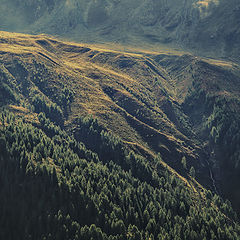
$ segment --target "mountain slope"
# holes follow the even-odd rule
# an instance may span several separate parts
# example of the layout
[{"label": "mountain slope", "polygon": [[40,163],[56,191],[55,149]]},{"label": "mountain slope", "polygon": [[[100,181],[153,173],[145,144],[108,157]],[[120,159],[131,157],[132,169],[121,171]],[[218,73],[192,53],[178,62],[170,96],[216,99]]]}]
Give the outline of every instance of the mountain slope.
[{"label": "mountain slope", "polygon": [[[196,239],[200,237],[204,239],[238,239],[240,232],[240,227],[235,222],[237,217],[232,210],[229,202],[224,202],[217,196],[205,191],[198,195],[195,191],[193,185],[190,187],[175,175],[163,168],[160,163],[160,158],[155,159],[155,168],[154,172],[148,161],[130,152],[127,156],[121,155],[118,163],[116,156],[110,161],[106,161],[110,154],[120,153],[115,139],[106,133],[98,143],[105,155],[98,155],[86,149],[83,143],[79,143],[45,118],[43,113],[39,114],[40,125],[43,130],[38,129],[17,115],[2,112],[0,124],[1,168],[1,180],[2,184],[1,193],[0,222],[2,230],[0,236],[5,239],[97,239]],[[92,130],[84,125],[79,125],[87,131]],[[96,122],[91,127],[96,127]]]},{"label": "mountain slope", "polygon": [[[236,216],[229,201],[224,202],[216,193],[220,193],[231,200],[237,210],[239,200],[237,187],[239,172],[238,160],[239,126],[238,110],[239,106],[240,69],[238,65],[230,62],[199,58],[189,54],[168,50],[160,53],[130,49],[126,52],[105,49],[92,45],[76,44],[62,41],[43,35],[35,36],[0,32],[0,83],[2,115],[0,123],[1,143],[1,176],[5,186],[2,190],[2,218],[1,223],[4,229],[26,222],[24,233],[20,227],[15,233],[23,238],[35,239],[55,236],[61,228],[66,239],[90,237],[97,232],[99,239],[140,239],[167,238],[194,239],[201,235],[203,239],[238,239],[239,233]],[[16,238],[14,232],[6,230],[1,237],[11,239]],[[163,225],[164,220],[160,219],[161,215],[168,216],[167,225]],[[45,204],[51,192],[54,193],[49,204]],[[34,214],[25,211],[29,203]],[[184,228],[186,220],[190,219],[190,225]],[[34,231],[31,224],[41,226]],[[86,222],[82,221],[83,216],[89,216]],[[162,198],[162,190],[166,192],[166,196]],[[14,217],[17,211],[19,219]],[[41,194],[41,201],[36,201]],[[16,198],[15,192],[21,194]],[[227,181],[231,174],[231,182]],[[230,141],[231,149],[227,148]],[[109,180],[110,184],[103,184]],[[213,193],[205,189],[211,189]]]},{"label": "mountain slope", "polygon": [[[239,66],[233,63],[229,63],[221,61],[209,60],[201,60],[191,57],[192,61],[184,61],[183,58],[167,58],[157,57],[156,59],[169,73],[176,82],[177,89],[179,89],[179,95],[184,113],[188,116],[190,121],[195,132],[202,140],[207,148],[208,156],[208,160],[212,167],[213,174],[219,185],[219,190],[226,196],[233,201],[236,208],[239,208],[239,191],[237,185],[239,178],[239,161],[240,157],[238,153],[239,145],[239,92],[240,88],[239,73]],[[184,92],[185,86],[189,87],[188,93]]]},{"label": "mountain slope", "polygon": [[[7,38],[2,55],[3,73],[11,75],[20,87],[19,91],[24,99],[33,103],[37,93],[40,97],[45,95],[49,100],[54,102],[63,108],[64,115],[61,120],[67,120],[65,124],[70,127],[74,127],[79,116],[90,114],[99,119],[101,123],[124,139],[129,142],[135,142],[153,150],[158,151],[165,148],[166,152],[169,156],[168,152],[172,152],[172,158],[180,157],[181,152],[186,154],[193,158],[197,158],[197,154],[193,152],[191,147],[185,144],[194,145],[192,141],[180,131],[182,127],[176,128],[166,114],[172,115],[176,125],[178,120],[174,114],[178,107],[176,102],[172,107],[172,100],[171,93],[173,89],[164,70],[154,66],[150,59],[139,54],[123,54],[119,52],[109,52],[105,50],[92,49],[78,45],[67,44],[42,37],[26,37],[22,35],[23,39],[14,43],[15,39]],[[69,106],[63,102],[65,99],[59,99],[59,95],[65,98],[64,88],[69,89],[74,96],[72,102],[68,102]],[[167,114],[161,109],[162,105],[166,110]],[[184,116],[178,116],[184,118]]]},{"label": "mountain slope", "polygon": [[144,0],[139,1],[133,0],[129,1],[125,0],[118,1],[100,0],[96,1],[74,0],[29,1],[7,0],[3,0],[1,7],[1,12],[0,16],[2,16],[0,30],[33,32],[53,34],[78,41],[93,42],[119,42],[126,45],[153,45],[158,46],[164,44],[186,48],[199,54],[215,57],[226,57],[239,60],[239,45],[240,41],[239,28],[239,15],[240,3],[236,0],[184,0],[162,1]]},{"label": "mountain slope", "polygon": [[[183,155],[187,158],[189,169],[191,165],[195,166],[199,180],[205,185],[214,188],[207,161],[212,159],[211,153],[215,147],[215,143],[209,148],[210,135],[214,126],[218,129],[221,125],[214,120],[215,112],[217,102],[222,101],[222,107],[232,101],[232,120],[237,121],[236,113],[239,105],[239,68],[236,64],[220,61],[199,59],[191,55],[173,52],[159,54],[155,53],[124,53],[116,51],[112,51],[70,43],[66,43],[42,36],[35,36],[12,34],[1,32],[2,49],[1,54],[1,70],[3,105],[8,98],[25,106],[33,105],[36,112],[44,111],[47,117],[50,117],[52,121],[63,126],[81,140],[81,129],[77,128],[82,116],[91,115],[99,120],[105,128],[121,137],[130,148],[142,154],[153,155],[160,152],[164,160],[177,171],[182,168],[181,161]],[[230,153],[236,158],[231,165],[238,174],[238,155],[235,150]],[[219,184],[225,183],[224,172],[219,171],[215,174],[218,179],[223,179]],[[223,168],[217,159],[213,159],[216,169]],[[230,157],[226,156],[224,162]],[[237,137],[233,142],[238,142]],[[236,192],[234,187],[232,192]]]}]

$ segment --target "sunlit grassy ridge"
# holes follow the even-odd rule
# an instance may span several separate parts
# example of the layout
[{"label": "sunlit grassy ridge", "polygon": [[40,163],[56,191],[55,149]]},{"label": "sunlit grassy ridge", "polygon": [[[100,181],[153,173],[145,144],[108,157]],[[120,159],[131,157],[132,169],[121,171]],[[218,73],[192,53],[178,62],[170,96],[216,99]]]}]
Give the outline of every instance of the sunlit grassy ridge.
[{"label": "sunlit grassy ridge", "polygon": [[[172,133],[176,132],[181,135],[159,107],[157,101],[167,101],[166,94],[161,91],[164,91],[174,92],[171,79],[164,79],[155,71],[162,71],[164,76],[166,74],[163,69],[151,71],[152,64],[143,54],[129,53],[125,54],[117,51],[111,51],[92,46],[88,47],[77,44],[59,42],[42,36],[30,36],[19,34],[10,34],[2,32],[3,39],[7,39],[3,45],[3,50],[9,54],[3,55],[4,61],[8,59],[13,52],[16,58],[21,54],[20,59],[27,64],[34,58],[38,61],[42,62],[48,66],[47,70],[51,77],[48,79],[43,79],[50,76],[42,76],[43,80],[48,87],[54,87],[58,88],[59,83],[66,85],[75,92],[70,114],[67,123],[69,124],[80,114],[91,114],[99,118],[102,123],[125,139],[135,141],[142,144],[145,144],[142,138],[134,127],[129,126],[128,120],[143,126],[151,132],[165,131],[160,134],[167,134],[166,128],[170,130],[166,138],[176,140]],[[152,92],[152,85],[156,85],[156,93]],[[115,93],[112,95],[105,87],[112,89]],[[151,118],[155,119],[152,123],[148,124],[147,119],[151,122]],[[161,126],[158,122],[159,117],[161,117]],[[63,76],[59,80],[58,75]],[[150,68],[147,64],[151,64]],[[132,139],[128,139],[130,135]],[[164,86],[159,85],[164,83]],[[28,87],[27,91],[31,90]]]}]

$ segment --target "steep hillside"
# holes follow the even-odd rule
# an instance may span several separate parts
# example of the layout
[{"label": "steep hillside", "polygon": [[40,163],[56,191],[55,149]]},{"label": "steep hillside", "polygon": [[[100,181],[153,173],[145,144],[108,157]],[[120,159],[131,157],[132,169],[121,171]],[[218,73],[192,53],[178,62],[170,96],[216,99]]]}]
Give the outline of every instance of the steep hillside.
[{"label": "steep hillside", "polygon": [[1,168],[0,213],[1,239],[95,239],[99,240],[122,239],[136,240],[141,239],[210,239],[238,239],[240,235],[240,227],[237,223],[237,218],[232,209],[229,201],[224,202],[220,197],[201,187],[201,193],[196,190],[197,185],[192,177],[192,181],[185,181],[177,174],[167,170],[161,162],[161,158],[146,159],[127,151],[121,141],[105,131],[98,132],[99,126],[97,121],[85,120],[78,126],[87,133],[84,140],[94,141],[97,136],[97,154],[88,149],[46,118],[44,113],[38,114],[38,121],[27,122],[19,113],[30,113],[27,109],[11,106],[12,114],[7,111],[1,112],[0,125],[0,143],[1,151],[0,160]]},{"label": "steep hillside", "polygon": [[[239,105],[239,67],[231,63],[198,58],[188,54],[167,51],[160,53],[130,51],[126,52],[102,49],[96,46],[89,46],[60,41],[43,35],[37,36],[0,32],[0,102],[1,106],[0,123],[0,177],[2,185],[0,192],[0,239],[7,239],[120,239],[136,240],[141,239],[239,239],[240,231],[237,215],[233,210],[229,201],[224,200],[217,194],[223,185],[216,183],[215,164],[222,176],[227,178],[230,170],[234,172],[236,184],[238,179],[237,151],[238,135],[231,139],[231,145],[237,149],[230,151],[231,163],[225,162],[230,155],[221,155],[222,142],[229,140],[229,134],[225,132],[227,124],[224,113],[231,122],[231,131],[239,130],[237,112]],[[210,131],[212,138],[207,138]],[[218,112],[225,110],[223,115]]]},{"label": "steep hillside", "polygon": [[[175,83],[178,90],[177,96],[184,112],[189,118],[192,128],[202,141],[208,150],[208,160],[212,167],[212,173],[219,186],[219,191],[233,201],[235,207],[239,209],[239,199],[240,193],[236,183],[239,181],[239,161],[240,157],[239,152],[239,108],[240,104],[239,91],[240,89],[239,66],[233,63],[213,60],[211,59],[199,59],[191,56],[173,57],[166,57],[158,56],[154,58],[161,66],[165,68]],[[186,86],[189,90],[186,92]]]},{"label": "steep hillside", "polygon": [[[106,130],[120,137],[128,149],[144,156],[152,158],[160,153],[165,163],[187,179],[190,167],[194,166],[196,170],[197,180],[206,187],[231,199],[237,210],[239,205],[239,194],[237,186],[239,171],[239,119],[238,115],[239,109],[240,71],[238,65],[228,62],[199,58],[191,55],[169,50],[161,53],[151,52],[142,52],[132,49],[127,52],[102,49],[96,46],[91,46],[62,42],[46,36],[34,36],[1,32],[1,73],[1,105],[5,106],[10,103],[27,108],[37,113],[44,112],[47,118],[74,136],[76,140],[82,141],[93,151],[97,151],[96,143],[91,140],[86,140],[86,131],[79,126],[84,122],[83,117],[90,116],[94,119],[98,119],[101,126],[100,130]],[[187,166],[183,168],[182,157],[186,158]]]},{"label": "steep hillside", "polygon": [[[1,54],[2,69],[1,73],[6,84],[15,84],[16,91],[20,101],[35,105],[40,101],[46,100],[48,105],[56,108],[54,117],[51,113],[53,120],[66,127],[77,132],[77,125],[79,116],[92,115],[99,120],[105,127],[118,135],[131,145],[136,144],[145,149],[156,152],[160,152],[173,162],[186,154],[192,161],[199,158],[196,144],[189,137],[194,135],[187,123],[187,118],[180,110],[180,106],[174,99],[174,87],[171,79],[165,70],[155,65],[152,59],[141,54],[124,53],[65,43],[39,36],[33,37],[25,35],[10,35],[2,32],[3,50]],[[186,121],[185,125],[179,122]],[[34,109],[38,112],[42,109]]]},{"label": "steep hillside", "polygon": [[87,0],[53,0],[49,1],[43,0],[36,1],[30,0],[4,0],[1,2],[0,15],[0,30],[15,31],[20,31],[53,34],[77,41],[94,42],[117,42],[128,45],[147,45],[149,44],[157,46],[164,44],[181,47],[202,55],[216,57],[226,57],[239,60],[240,47],[239,14],[240,4],[238,0],[174,0],[170,1],[162,0],[157,1],[151,0]]}]

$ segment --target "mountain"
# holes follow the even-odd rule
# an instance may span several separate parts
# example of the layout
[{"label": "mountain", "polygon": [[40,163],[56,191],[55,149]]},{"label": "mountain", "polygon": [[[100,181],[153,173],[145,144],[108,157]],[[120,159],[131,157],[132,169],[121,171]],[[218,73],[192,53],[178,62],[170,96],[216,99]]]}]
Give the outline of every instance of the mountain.
[{"label": "mountain", "polygon": [[43,33],[52,34],[77,41],[94,42],[116,42],[127,45],[139,45],[144,46],[164,44],[181,48],[209,57],[218,57],[239,60],[240,46],[239,18],[240,4],[238,0],[170,0],[172,1],[161,0],[157,1],[153,0],[93,0],[89,1],[81,0],[53,0],[49,1],[43,0],[36,1],[28,0],[4,0],[1,2],[0,17],[1,23],[0,30],[34,33]]},{"label": "mountain", "polygon": [[0,32],[0,102],[1,106],[0,127],[1,198],[1,238],[6,239],[187,239],[239,239],[240,233],[239,218],[230,205],[239,213],[239,120],[240,66],[233,62],[200,57],[184,52],[165,48],[160,51],[149,51],[112,44],[107,48],[101,45],[80,44],[63,41],[44,35],[29,35],[4,32]]}]

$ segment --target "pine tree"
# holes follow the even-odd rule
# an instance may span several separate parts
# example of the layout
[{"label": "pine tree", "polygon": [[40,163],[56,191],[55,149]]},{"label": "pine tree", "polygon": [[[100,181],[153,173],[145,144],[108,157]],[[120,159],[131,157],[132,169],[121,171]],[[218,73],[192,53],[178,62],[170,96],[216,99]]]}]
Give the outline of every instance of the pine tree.
[{"label": "pine tree", "polygon": [[186,157],[185,156],[183,157],[182,158],[181,162],[184,169],[185,169],[186,171],[187,167]]},{"label": "pine tree", "polygon": [[190,168],[189,175],[193,178],[195,178],[195,173],[196,175],[195,170],[195,168],[193,166]]}]

